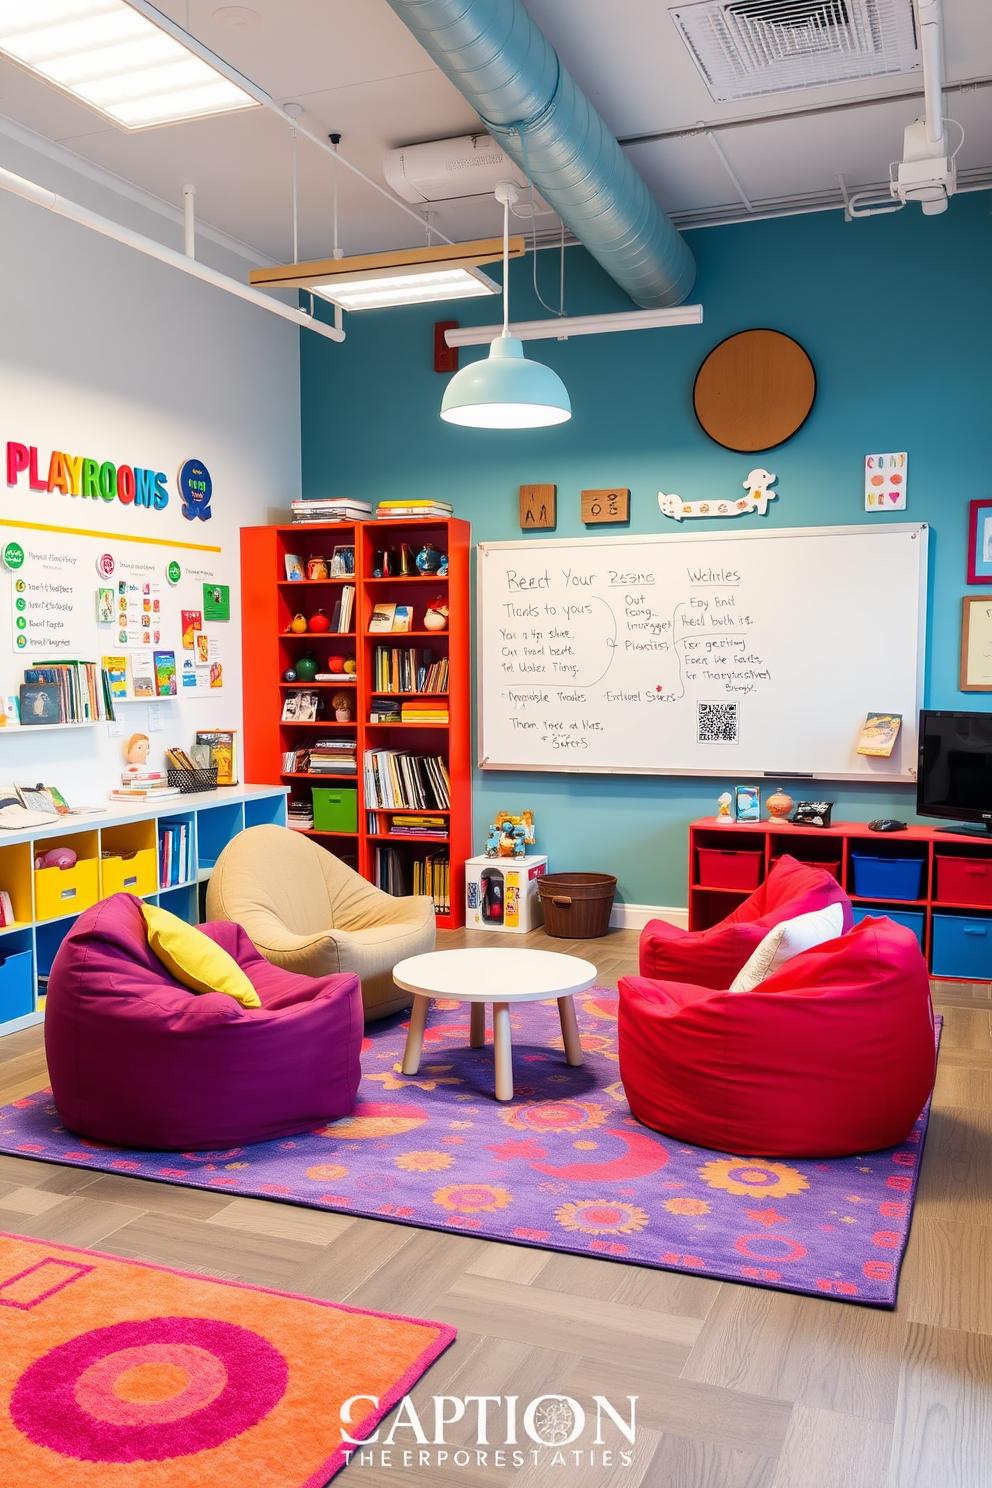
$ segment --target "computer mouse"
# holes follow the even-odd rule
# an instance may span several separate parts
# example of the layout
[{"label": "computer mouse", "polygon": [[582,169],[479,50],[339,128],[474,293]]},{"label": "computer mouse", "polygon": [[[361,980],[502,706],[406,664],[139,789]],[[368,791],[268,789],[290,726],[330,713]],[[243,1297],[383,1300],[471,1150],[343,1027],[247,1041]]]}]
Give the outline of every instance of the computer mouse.
[{"label": "computer mouse", "polygon": [[897,819],[887,818],[883,818],[874,820],[868,823],[869,830],[877,832],[892,832],[906,830],[907,826],[906,822]]}]

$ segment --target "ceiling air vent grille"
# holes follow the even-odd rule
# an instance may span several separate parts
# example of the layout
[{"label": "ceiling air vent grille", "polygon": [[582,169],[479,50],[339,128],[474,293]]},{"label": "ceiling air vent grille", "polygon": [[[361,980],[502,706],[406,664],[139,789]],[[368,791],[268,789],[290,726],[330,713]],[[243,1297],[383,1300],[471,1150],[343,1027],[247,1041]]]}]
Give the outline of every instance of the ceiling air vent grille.
[{"label": "ceiling air vent grille", "polygon": [[920,68],[912,0],[706,0],[672,9],[670,13],[715,102],[729,102],[760,95],[914,70]]}]

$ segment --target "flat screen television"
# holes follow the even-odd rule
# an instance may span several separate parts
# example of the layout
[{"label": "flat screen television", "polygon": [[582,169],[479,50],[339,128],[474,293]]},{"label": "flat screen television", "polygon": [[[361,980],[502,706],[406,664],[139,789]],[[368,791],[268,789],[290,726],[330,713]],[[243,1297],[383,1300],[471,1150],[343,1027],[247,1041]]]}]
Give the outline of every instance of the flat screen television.
[{"label": "flat screen television", "polygon": [[918,772],[917,777],[917,811],[918,815],[945,818],[961,823],[980,823],[976,826],[945,827],[939,830],[965,832],[992,832],[992,713],[923,710],[920,715]]}]

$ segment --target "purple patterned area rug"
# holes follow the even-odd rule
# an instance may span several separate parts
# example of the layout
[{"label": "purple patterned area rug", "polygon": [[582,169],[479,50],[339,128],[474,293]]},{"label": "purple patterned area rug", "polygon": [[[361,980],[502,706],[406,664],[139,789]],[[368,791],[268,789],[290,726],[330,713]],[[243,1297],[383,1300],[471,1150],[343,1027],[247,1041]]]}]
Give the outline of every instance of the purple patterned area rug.
[{"label": "purple patterned area rug", "polygon": [[538,1247],[884,1307],[895,1306],[899,1268],[906,1247],[929,1106],[901,1147],[845,1159],[761,1161],[689,1146],[650,1131],[632,1118],[618,1074],[616,996],[596,990],[575,1000],[586,1063],[579,1069],[565,1065],[556,1002],[524,1004],[512,1010],[515,1098],[506,1105],[495,1102],[492,1049],[469,1048],[468,1005],[441,1000],[432,1004],[419,1076],[406,1078],[400,1072],[407,1022],[398,1016],[375,1025],[362,1050],[363,1075],[355,1115],[300,1137],[222,1151],[182,1154],[107,1148],[74,1136],[61,1126],[47,1090],[0,1108],[0,1151],[13,1155],[320,1208]]}]

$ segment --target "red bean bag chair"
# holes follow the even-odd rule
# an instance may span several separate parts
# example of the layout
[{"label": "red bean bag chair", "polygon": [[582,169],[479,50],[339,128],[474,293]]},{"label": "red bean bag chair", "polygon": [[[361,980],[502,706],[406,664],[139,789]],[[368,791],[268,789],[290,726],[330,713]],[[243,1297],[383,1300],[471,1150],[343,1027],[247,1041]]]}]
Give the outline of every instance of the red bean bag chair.
[{"label": "red bean bag chair", "polygon": [[838,903],[843,907],[845,932],[854,924],[851,903],[839,882],[824,869],[797,860],[786,854],[775,859],[764,882],[735,910],[716,925],[699,932],[686,931],[660,920],[650,921],[642,931],[639,944],[639,972],[642,977],[686,982],[715,989],[726,989],[767,933],[782,921]]},{"label": "red bean bag chair", "polygon": [[734,993],[683,983],[625,976],[619,983],[619,1058],[621,1078],[633,1114],[646,1125],[676,1139],[735,1155],[771,1157],[827,1157],[857,1154],[898,1145],[912,1128],[931,1091],[935,1070],[934,1028],[927,968],[914,933],[888,919],[865,919],[853,931],[794,957],[752,992]]}]

